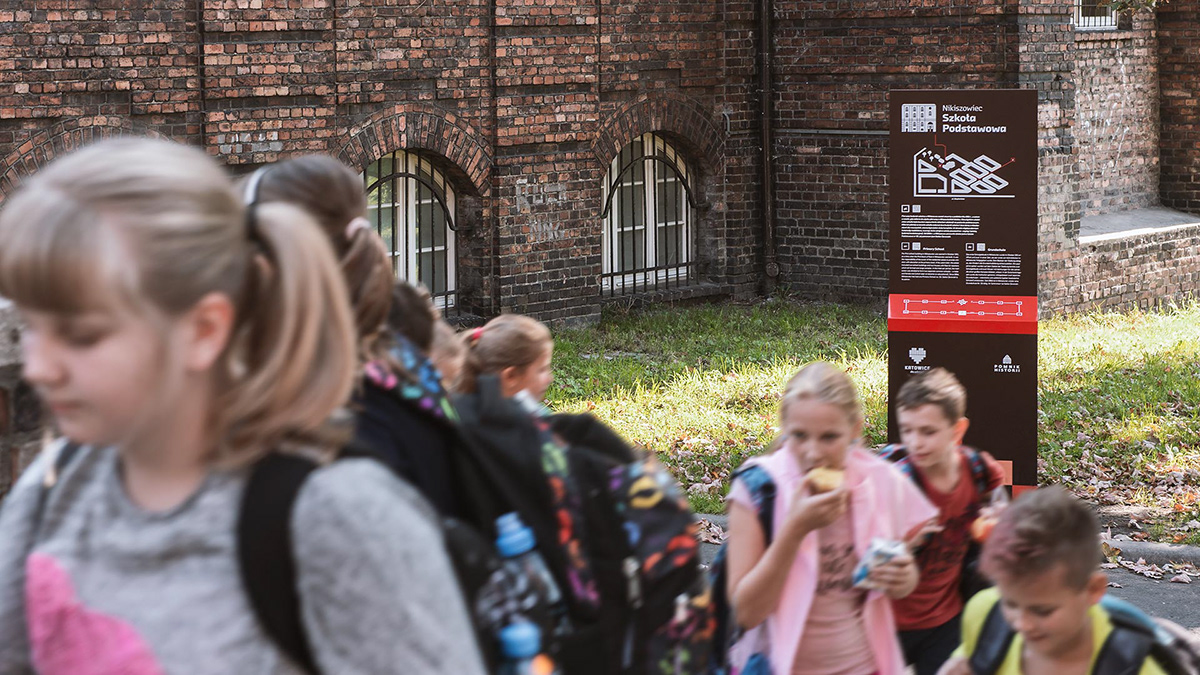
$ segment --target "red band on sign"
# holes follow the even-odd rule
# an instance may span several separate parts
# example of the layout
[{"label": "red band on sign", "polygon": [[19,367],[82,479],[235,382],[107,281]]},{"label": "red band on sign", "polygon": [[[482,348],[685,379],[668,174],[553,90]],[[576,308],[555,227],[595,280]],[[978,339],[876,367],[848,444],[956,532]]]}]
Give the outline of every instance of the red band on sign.
[{"label": "red band on sign", "polygon": [[1037,296],[1003,296],[892,294],[889,298],[888,330],[900,332],[931,332],[1017,334],[1037,334]]}]

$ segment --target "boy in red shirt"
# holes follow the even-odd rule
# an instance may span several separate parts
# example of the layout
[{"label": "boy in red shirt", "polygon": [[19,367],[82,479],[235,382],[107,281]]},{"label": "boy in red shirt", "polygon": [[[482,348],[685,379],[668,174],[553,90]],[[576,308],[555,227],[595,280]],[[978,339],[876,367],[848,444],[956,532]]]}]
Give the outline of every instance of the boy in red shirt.
[{"label": "boy in red shirt", "polygon": [[991,491],[1003,483],[1003,470],[989,454],[961,446],[967,428],[965,387],[947,370],[936,368],[911,379],[902,386],[894,403],[903,446],[885,448],[884,456],[898,463],[940,511],[936,528],[915,554],[920,572],[919,586],[907,597],[894,603],[897,625],[906,660],[915,667],[917,675],[934,675],[955,649],[960,641],[960,621],[965,601],[960,592],[965,558],[971,542],[971,526]]}]

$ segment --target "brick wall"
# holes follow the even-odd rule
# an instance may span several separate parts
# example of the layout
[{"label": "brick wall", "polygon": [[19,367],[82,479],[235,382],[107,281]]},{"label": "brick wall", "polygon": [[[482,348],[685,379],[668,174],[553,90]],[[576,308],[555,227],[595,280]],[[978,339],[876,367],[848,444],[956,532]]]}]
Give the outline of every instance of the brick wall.
[{"label": "brick wall", "polygon": [[804,295],[837,300],[877,300],[887,293],[887,103],[889,89],[1015,86],[1016,63],[1015,6],[1000,0],[967,3],[956,0],[931,0],[917,4],[876,1],[863,2],[776,3],[776,142],[772,152],[777,172],[778,245],[783,279],[790,288]]},{"label": "brick wall", "polygon": [[1075,32],[1073,24],[1073,2],[1069,0],[1039,0],[1022,6],[1017,19],[1017,32],[1021,47],[1019,51],[1019,83],[1039,91],[1038,122],[1038,208],[1039,304],[1043,313],[1051,313],[1070,309],[1062,301],[1061,291],[1073,278],[1080,221],[1080,189],[1078,175],[1078,147],[1074,133],[1076,108],[1076,89],[1073,79]]},{"label": "brick wall", "polygon": [[[593,321],[599,314],[602,184],[609,161],[623,145],[649,131],[660,132],[687,155],[700,197],[699,266],[715,291],[748,297],[764,288],[756,0],[635,0],[617,3],[519,0],[308,2],[241,0],[98,2],[68,11],[63,0],[32,0],[18,10],[0,10],[0,197],[55,156],[100,137],[152,133],[202,145],[225,162],[247,168],[297,152],[327,151],[360,168],[396,149],[420,149],[437,158],[459,195],[461,298],[472,312],[525,311],[553,321]],[[1196,117],[1200,45],[1200,0],[1173,0],[1154,18],[1139,14],[1131,31],[1083,35],[1071,26],[1071,0],[929,0],[901,5],[883,0],[825,0],[807,3],[777,1],[774,19],[773,162],[781,282],[802,295],[874,301],[886,293],[886,104],[890,88],[1025,87],[1039,90],[1040,271],[1043,307],[1052,312],[1076,309],[1080,217],[1155,203],[1160,141],[1163,203],[1200,212],[1200,118]],[[1153,121],[1161,89],[1162,133]]]},{"label": "brick wall", "polygon": [[688,156],[704,199],[699,231],[705,276],[724,292],[753,293],[753,221],[726,222],[726,174],[725,137],[724,23],[717,0],[646,1],[612,6],[597,2],[363,0],[348,6],[329,0],[207,0],[203,2],[99,2],[84,10],[65,10],[63,0],[33,0],[21,10],[0,10],[0,199],[45,162],[93,139],[124,134],[156,134],[199,145],[240,170],[302,152],[328,152],[359,168],[396,149],[419,149],[437,159],[459,195],[461,298],[473,312],[525,311],[551,321],[594,321],[600,309],[601,187],[609,161],[622,145],[647,132],[664,132]]},{"label": "brick wall", "polygon": [[0,299],[0,495],[4,494],[41,447],[40,434],[42,425],[40,407],[35,395],[29,387],[20,381],[20,367],[18,363],[18,346],[17,321],[11,305]]},{"label": "brick wall", "polygon": [[1132,30],[1104,31],[1077,31],[1073,77],[1076,84],[1076,126],[1074,131],[1079,149],[1079,174],[1082,216],[1089,216],[1158,204],[1159,160],[1157,37],[1153,16],[1140,12],[1133,19]]},{"label": "brick wall", "polygon": [[1082,240],[1079,274],[1071,290],[1073,304],[1080,309],[1126,309],[1131,307],[1152,308],[1161,303],[1176,301],[1194,293],[1200,286],[1200,226],[1190,225],[1155,233],[1130,237],[1089,237]]},{"label": "brick wall", "polygon": [[1161,144],[1162,172],[1160,190],[1163,205],[1200,215],[1200,0],[1174,0],[1158,9],[1158,29],[1159,83],[1161,94]]}]

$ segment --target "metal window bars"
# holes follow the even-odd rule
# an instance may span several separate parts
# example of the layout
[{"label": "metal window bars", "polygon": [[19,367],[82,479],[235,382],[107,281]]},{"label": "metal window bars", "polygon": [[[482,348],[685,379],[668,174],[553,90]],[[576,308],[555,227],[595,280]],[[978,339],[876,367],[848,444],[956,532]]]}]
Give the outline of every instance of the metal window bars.
[{"label": "metal window bars", "polygon": [[696,281],[695,243],[696,205],[685,159],[661,136],[650,132],[631,142],[612,161],[606,176],[602,216],[605,221],[602,252],[601,295],[624,296],[679,287]]},{"label": "metal window bars", "polygon": [[1107,0],[1075,0],[1074,23],[1077,28],[1088,29],[1118,29],[1118,14],[1107,4]]},{"label": "metal window bars", "polygon": [[368,199],[368,219],[382,238],[392,260],[393,270],[398,277],[424,285],[431,294],[435,305],[444,312],[458,308],[457,295],[458,288],[455,219],[455,195],[443,172],[437,169],[429,158],[419,153],[400,150],[384,156],[367,168],[362,175]]}]

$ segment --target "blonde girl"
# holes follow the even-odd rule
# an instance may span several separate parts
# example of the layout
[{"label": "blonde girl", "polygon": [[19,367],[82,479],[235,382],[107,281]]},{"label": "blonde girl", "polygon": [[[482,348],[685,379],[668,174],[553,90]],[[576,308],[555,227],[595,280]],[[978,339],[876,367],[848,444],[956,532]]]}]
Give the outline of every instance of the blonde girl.
[{"label": "blonde girl", "polygon": [[[908,555],[875,569],[870,579],[875,590],[855,589],[850,577],[873,539],[905,540],[937,513],[917,488],[890,465],[859,446],[863,423],[860,403],[854,386],[845,373],[823,362],[803,367],[787,384],[780,407],[781,444],[774,453],[751,462],[764,471],[776,488],[773,529],[769,539],[761,529],[750,487],[742,477],[736,478],[730,493],[730,540],[727,589],[738,623],[749,629],[765,623],[770,669],[776,675],[899,675],[905,671],[889,600],[909,594],[918,582],[918,571]],[[819,467],[844,472],[844,484],[831,491],[816,495],[809,472]]]},{"label": "blonde girl", "polygon": [[[58,442],[34,462],[6,499],[0,521],[0,673],[302,673],[263,632],[240,583],[235,528],[250,466],[274,450],[324,457],[348,435],[332,420],[353,386],[357,342],[344,281],[324,235],[301,211],[277,203],[248,209],[222,169],[202,151],[158,140],[132,139],[100,143],[54,162],[11,197],[0,216],[0,293],[14,301],[24,321],[24,376],[43,398],[59,431],[82,446],[55,476]],[[372,460],[340,460],[317,469],[302,487],[292,512],[290,532],[301,618],[316,669],[328,673],[480,673],[481,666],[438,530],[417,495]]]}]

